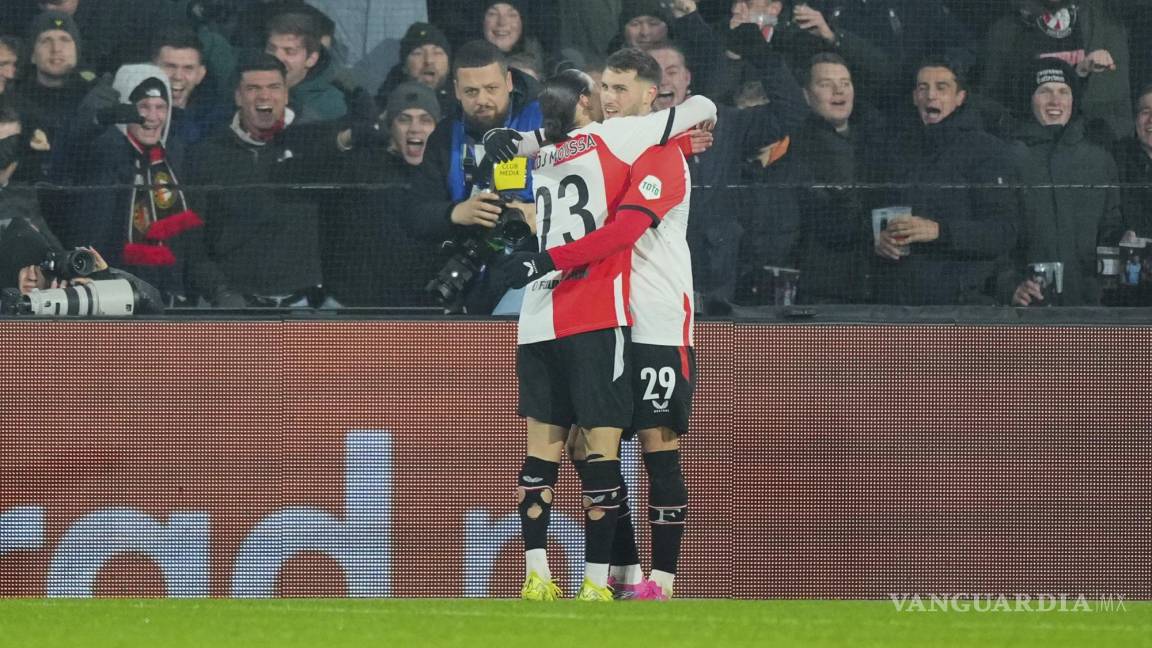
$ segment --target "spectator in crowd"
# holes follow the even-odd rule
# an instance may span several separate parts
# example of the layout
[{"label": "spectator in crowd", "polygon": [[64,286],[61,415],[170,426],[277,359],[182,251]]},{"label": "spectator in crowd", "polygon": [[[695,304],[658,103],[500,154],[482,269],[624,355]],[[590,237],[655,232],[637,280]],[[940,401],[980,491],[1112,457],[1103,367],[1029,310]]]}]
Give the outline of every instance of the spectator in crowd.
[{"label": "spectator in crowd", "polygon": [[232,112],[211,85],[203,85],[207,72],[204,62],[202,44],[196,33],[189,30],[170,30],[157,38],[153,44],[152,62],[167,74],[172,92],[171,100],[172,108],[170,134],[173,139],[181,141],[184,146],[194,145],[214,130],[226,126]]},{"label": "spectator in crowd", "polygon": [[295,13],[284,13],[274,17],[267,26],[266,52],[281,61],[287,70],[287,82],[290,94],[290,105],[296,114],[300,124],[338,119],[348,113],[344,95],[333,83],[336,71],[328,52],[321,42],[319,29],[314,19],[307,15]]},{"label": "spectator in crowd", "polygon": [[869,247],[866,243],[871,237],[870,210],[883,205],[883,195],[878,191],[848,186],[857,183],[881,183],[890,181],[891,149],[883,119],[877,110],[857,100],[855,80],[846,61],[836,53],[826,52],[815,55],[805,73],[804,93],[811,112],[793,144],[792,153],[804,169],[804,176],[817,185],[844,185],[839,187],[813,188],[802,193],[802,240],[800,258],[800,279],[797,298],[802,304],[868,302]]},{"label": "spectator in crowd", "polygon": [[78,32],[84,35],[83,66],[97,75],[114,72],[123,64],[148,60],[150,35],[160,30],[162,25],[164,4],[153,0],[39,0],[42,10],[63,13],[74,19]]},{"label": "spectator in crowd", "polygon": [[[689,159],[689,166],[694,187],[688,235],[693,257],[696,290],[705,295],[706,310],[723,314],[734,295],[740,261],[743,228],[735,215],[744,213],[753,218],[763,217],[766,203],[791,204],[793,210],[788,217],[782,210],[769,216],[783,222],[796,219],[794,191],[731,190],[727,186],[740,180],[747,171],[748,160],[757,160],[763,148],[784,139],[795,132],[808,114],[802,92],[782,58],[763,41],[754,25],[744,25],[742,29],[751,30],[756,38],[743,39],[750,46],[740,52],[760,69],[767,103],[743,110],[721,104],[713,147]],[[655,104],[657,110],[679,105],[689,96],[694,73],[675,44],[667,43],[648,51],[661,64],[663,75]],[[746,260],[742,265],[762,265],[770,259]]]},{"label": "spectator in crowd", "polygon": [[54,244],[59,245],[47,224],[42,218],[35,189],[13,180],[20,163],[22,147],[22,119],[12,99],[5,97],[0,99],[0,227],[5,226],[15,218],[23,218],[50,237]]},{"label": "spectator in crowd", "polygon": [[326,47],[331,47],[335,27],[334,23],[327,15],[304,0],[257,0],[236,3],[239,7],[234,20],[235,24],[231,32],[231,42],[235,48],[247,50],[266,47],[268,25],[277,17],[284,14],[301,14],[311,18],[321,44]]},{"label": "spectator in crowd", "polygon": [[897,193],[895,204],[910,207],[912,215],[892,219],[874,240],[874,250],[879,259],[876,289],[879,302],[906,305],[943,305],[988,304],[994,302],[996,271],[1016,244],[1018,204],[1014,193],[1006,190],[965,186],[1011,184],[1013,180],[1012,160],[1005,144],[982,130],[976,114],[966,109],[967,81],[960,67],[947,59],[928,59],[917,72],[913,99],[921,122],[899,141],[893,177],[911,185]]},{"label": "spectator in crowd", "polygon": [[1033,118],[1021,125],[1012,149],[1019,179],[1024,186],[1020,193],[1022,213],[1014,276],[1006,283],[1013,305],[1047,304],[1042,288],[1026,271],[1028,264],[1058,262],[1063,263],[1063,288],[1059,304],[1066,306],[1100,305],[1101,292],[1096,276],[1096,249],[1098,245],[1115,246],[1124,234],[1118,189],[1112,188],[1050,188],[1041,185],[1115,185],[1119,180],[1116,164],[1105,149],[1088,139],[1078,107],[1080,81],[1072,67],[1058,59],[1046,58],[1032,61],[1028,71],[1034,90],[1030,103]]},{"label": "spectator in crowd", "polygon": [[433,244],[414,240],[401,225],[401,214],[413,177],[424,157],[425,148],[442,114],[435,93],[425,85],[410,81],[398,86],[388,98],[385,110],[378,115],[380,136],[369,145],[359,146],[344,155],[337,172],[340,182],[377,185],[369,189],[346,190],[326,204],[330,216],[321,232],[323,268],[326,285],[336,299],[345,306],[433,306],[432,296],[424,287],[444,262]]},{"label": "spectator in crowd", "polygon": [[319,213],[315,194],[292,189],[291,185],[309,181],[340,162],[334,126],[327,124],[299,125],[288,101],[287,69],[278,59],[261,53],[241,61],[235,97],[237,111],[229,127],[201,141],[191,152],[188,185],[242,185],[244,190],[207,192],[193,197],[194,208],[205,222],[205,245],[208,257],[222,271],[221,283],[232,287],[254,307],[330,307],[336,304],[323,293],[319,251]]},{"label": "spectator in crowd", "polygon": [[414,23],[409,28],[400,44],[400,61],[393,68],[377,93],[377,101],[384,104],[395,88],[406,81],[414,81],[424,84],[436,93],[441,113],[445,119],[455,119],[459,114],[458,102],[455,97],[449,75],[451,49],[448,40],[436,26],[426,23]]},{"label": "spectator in crowd", "polygon": [[[535,83],[527,76],[508,68],[503,53],[488,41],[472,41],[461,47],[453,64],[454,85],[463,113],[459,118],[444,118],[437,126],[427,146],[424,159],[412,183],[412,201],[405,213],[408,230],[420,240],[439,242],[459,237],[479,234],[478,229],[493,227],[501,211],[498,195],[488,188],[488,178],[473,177],[472,169],[480,159],[478,144],[487,131],[496,127],[507,127],[522,131],[530,131],[540,127],[542,122]],[[479,288],[473,291],[469,312],[490,312],[498,295]],[[530,223],[536,218],[534,200],[530,185],[510,205],[522,210]]]},{"label": "spectator in crowd", "polygon": [[948,55],[952,60],[962,61],[971,58],[966,48],[970,37],[963,25],[937,0],[887,0],[883,2],[868,2],[864,0],[815,0],[795,4],[787,22],[792,36],[790,46],[796,53],[796,64],[803,68],[811,56],[821,51],[835,52],[847,61],[864,94],[859,98],[880,110],[895,123],[906,126],[914,119],[907,107],[906,95],[902,90],[903,80],[913,75],[915,65],[928,56]]},{"label": "spectator in crowd", "polygon": [[717,82],[716,75],[722,63],[722,47],[719,39],[702,17],[694,0],[624,0],[620,17],[620,37],[614,41],[616,45],[635,47],[645,51],[673,41],[684,54],[688,68],[692,69],[696,76],[696,90],[702,94],[711,94]]},{"label": "spectator in crowd", "polygon": [[74,217],[73,233],[80,244],[101,250],[111,265],[124,268],[159,289],[167,306],[186,304],[193,292],[220,303],[228,298],[220,274],[203,259],[202,219],[192,211],[179,184],[184,172],[183,143],[169,139],[172,108],[172,91],[165,71],[152,64],[131,64],[118,69],[112,87],[119,101],[98,111],[97,122],[105,127],[80,154],[80,184],[128,187],[141,182],[143,187],[96,192],[86,196]]},{"label": "spectator in crowd", "polygon": [[1127,228],[1134,231],[1139,237],[1152,238],[1152,84],[1141,88],[1136,105],[1136,123],[1134,137],[1127,137],[1116,144],[1114,151],[1121,182],[1126,185],[1135,184],[1148,185],[1143,187],[1123,187],[1122,192],[1123,217]]},{"label": "spectator in crowd", "polygon": [[1027,78],[1031,59],[1039,57],[1057,58],[1074,66],[1078,75],[1085,80],[1080,111],[1088,121],[1100,120],[1110,127],[1113,137],[1123,137],[1132,131],[1132,119],[1129,80],[1130,57],[1127,35],[1124,27],[1109,11],[1104,0],[1017,0],[1018,13],[1000,18],[993,26],[987,37],[981,83],[983,93],[1006,106],[1016,106],[1017,118],[1024,122],[1031,118],[1021,98],[1030,96],[1031,80]]},{"label": "spectator in crowd", "polygon": [[528,68],[536,72],[534,78],[539,78],[545,69],[545,55],[542,47],[537,39],[527,34],[526,15],[526,2],[522,0],[503,0],[491,2],[486,0],[482,3],[482,37],[503,52],[511,64],[514,59],[519,63],[518,69]]},{"label": "spectator in crowd", "polygon": [[564,25],[563,29],[551,29],[551,24],[542,26],[556,33],[555,49],[562,58],[570,60],[582,59],[581,63],[588,63],[590,59],[603,60],[612,52],[611,44],[618,31],[622,0],[556,0],[553,14],[556,25]]},{"label": "spectator in crowd", "polygon": [[81,48],[80,34],[73,19],[65,13],[47,12],[39,15],[32,24],[28,41],[32,46],[31,63],[34,68],[18,85],[17,91],[23,103],[22,112],[26,115],[25,128],[33,132],[30,138],[31,152],[24,160],[19,173],[21,178],[36,181],[46,179],[49,169],[49,155],[55,138],[76,115],[78,107],[90,88],[92,77],[90,73],[77,71]]},{"label": "spectator in crowd", "polygon": [[8,91],[10,86],[14,86],[18,73],[20,61],[20,56],[23,46],[18,38],[11,36],[0,36],[0,95]]}]

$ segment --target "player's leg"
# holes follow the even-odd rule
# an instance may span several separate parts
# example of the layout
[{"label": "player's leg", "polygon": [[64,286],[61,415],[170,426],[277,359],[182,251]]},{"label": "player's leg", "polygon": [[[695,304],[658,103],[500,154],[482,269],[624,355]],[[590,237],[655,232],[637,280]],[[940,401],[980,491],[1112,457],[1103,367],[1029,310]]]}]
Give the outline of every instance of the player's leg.
[{"label": "player's leg", "polygon": [[525,457],[518,477],[517,498],[525,553],[526,579],[521,592],[522,598],[533,600],[554,600],[560,596],[560,590],[552,581],[547,555],[547,536],[560,462],[569,425],[573,415],[565,376],[551,369],[555,362],[555,344],[546,342],[518,347],[517,368],[519,387],[519,413],[526,418],[527,445]]},{"label": "player's leg", "polygon": [[686,486],[680,462],[680,438],[688,429],[696,373],[694,352],[691,348],[637,344],[633,349],[636,363],[634,368],[641,380],[635,387],[637,398],[635,418],[649,484],[648,504],[652,554],[651,584],[645,583],[635,597],[642,599],[660,599],[671,597],[679,557],[688,505]]},{"label": "player's leg", "polygon": [[[635,587],[643,581],[643,572],[637,548],[630,504],[629,491],[626,480],[621,479],[620,500],[611,554],[608,585],[613,589],[614,599],[631,598],[635,591]],[[574,426],[565,447],[579,477],[583,480],[584,467],[587,463],[585,447],[587,430]]]},{"label": "player's leg", "polygon": [[566,356],[577,424],[585,429],[584,455],[586,463],[580,468],[585,512],[586,567],[584,583],[578,598],[585,600],[611,600],[611,591],[607,583],[615,527],[619,509],[621,478],[619,456],[619,444],[623,428],[630,423],[633,405],[631,383],[627,362],[629,341],[627,329],[608,329],[566,337]]},{"label": "player's leg", "polygon": [[585,447],[586,463],[583,468],[582,489],[585,524],[586,555],[585,576],[580,598],[598,600],[611,597],[611,591],[608,587],[609,566],[620,502],[622,481],[618,452],[621,428],[598,427],[587,430]]},{"label": "player's leg", "polygon": [[666,598],[671,596],[680,552],[688,504],[687,491],[680,463],[679,440],[677,433],[668,427],[644,429],[638,432],[643,450],[643,458],[649,481],[649,518],[651,534],[652,568],[649,579],[660,588],[658,592],[649,587],[647,592],[638,594],[638,598]]}]

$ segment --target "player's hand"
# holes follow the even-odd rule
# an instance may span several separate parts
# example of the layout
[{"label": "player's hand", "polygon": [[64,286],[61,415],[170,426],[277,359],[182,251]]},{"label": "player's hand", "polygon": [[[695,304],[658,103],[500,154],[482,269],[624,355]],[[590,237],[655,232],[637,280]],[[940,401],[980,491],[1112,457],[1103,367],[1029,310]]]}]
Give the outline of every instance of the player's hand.
[{"label": "player's hand", "polygon": [[1033,301],[1043,301],[1044,299],[1042,290],[1039,284],[1035,281],[1031,279],[1027,279],[1019,284],[1014,293],[1012,300],[1013,305],[1020,306],[1027,306],[1031,305]]},{"label": "player's hand", "polygon": [[524,138],[515,129],[497,128],[488,131],[482,138],[486,159],[490,159],[495,163],[506,162],[516,158],[518,150],[518,142]]},{"label": "player's hand", "polygon": [[899,240],[904,244],[936,241],[939,237],[939,224],[932,220],[916,216],[902,216],[892,219],[889,223],[886,231],[890,232],[893,238]]},{"label": "player's hand", "polygon": [[551,258],[547,253],[531,252],[518,252],[509,255],[492,267],[492,276],[497,286],[508,286],[514,288],[521,288],[556,269]]},{"label": "player's hand", "polygon": [[714,142],[714,137],[710,127],[706,130],[702,128],[696,128],[688,132],[691,145],[692,154],[699,154],[704,152],[711,148]]},{"label": "player's hand", "polygon": [[470,226],[477,225],[489,228],[494,227],[502,210],[498,195],[490,192],[481,192],[464,201],[456,204],[451,213],[451,222],[458,225]]}]

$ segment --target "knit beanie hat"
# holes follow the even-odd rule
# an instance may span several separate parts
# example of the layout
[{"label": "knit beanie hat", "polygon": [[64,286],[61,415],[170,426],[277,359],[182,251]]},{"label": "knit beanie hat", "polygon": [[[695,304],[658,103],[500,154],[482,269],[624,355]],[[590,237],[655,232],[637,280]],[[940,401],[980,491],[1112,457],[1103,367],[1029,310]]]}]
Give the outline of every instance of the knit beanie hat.
[{"label": "knit beanie hat", "polygon": [[663,3],[659,0],[624,0],[622,3],[622,9],[620,15],[620,24],[622,28],[635,18],[642,16],[650,16],[655,17],[670,25],[672,21],[672,17],[668,11],[664,8]]},{"label": "knit beanie hat", "polygon": [[1041,57],[1029,62],[1023,81],[1023,87],[1028,93],[1028,100],[1026,105],[1030,106],[1032,97],[1041,86],[1047,83],[1059,83],[1067,85],[1071,89],[1073,97],[1073,111],[1078,110],[1080,103],[1081,81],[1074,69],[1067,63],[1060,59],[1048,57]]},{"label": "knit beanie hat", "polygon": [[31,23],[28,34],[28,46],[34,48],[39,36],[45,32],[57,30],[67,32],[72,38],[76,44],[78,57],[80,49],[81,41],[78,27],[73,17],[65,13],[53,11],[45,11],[37,16]]},{"label": "knit beanie hat", "polygon": [[417,22],[410,26],[402,39],[400,45],[400,61],[404,62],[412,51],[424,45],[431,44],[441,47],[451,57],[451,48],[448,40],[444,33],[437,27],[428,23]]},{"label": "knit beanie hat", "polygon": [[389,123],[398,115],[405,110],[411,108],[423,109],[430,114],[435,121],[439,121],[441,116],[440,106],[434,91],[425,85],[417,82],[406,82],[397,86],[388,96],[386,107],[386,118]]}]

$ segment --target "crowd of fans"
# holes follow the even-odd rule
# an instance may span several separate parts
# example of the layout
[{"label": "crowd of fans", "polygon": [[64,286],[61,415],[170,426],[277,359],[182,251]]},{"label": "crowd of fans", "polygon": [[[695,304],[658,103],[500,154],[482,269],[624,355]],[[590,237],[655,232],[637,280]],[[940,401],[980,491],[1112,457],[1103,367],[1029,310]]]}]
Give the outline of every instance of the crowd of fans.
[{"label": "crowd of fans", "polygon": [[[477,144],[487,129],[504,125],[526,131],[539,125],[538,84],[560,69],[575,67],[598,76],[607,55],[624,46],[645,50],[664,68],[656,108],[672,108],[693,94],[705,94],[721,107],[712,147],[689,160],[694,188],[690,231],[696,286],[706,313],[725,313],[735,304],[1067,305],[1152,305],[1152,184],[1152,77],[1152,0],[468,0],[368,1],[395,9],[368,15],[385,22],[414,8],[430,19],[407,26],[395,58],[349,53],[380,31],[322,0],[5,0],[0,20],[0,225],[22,217],[66,247],[86,246],[158,287],[170,306],[429,306],[437,303],[425,286],[444,263],[441,243],[489,228],[502,210],[477,171]],[[467,309],[490,313],[507,294],[479,278]],[[531,188],[501,198],[533,218]],[[18,283],[0,259],[0,287]]]}]

